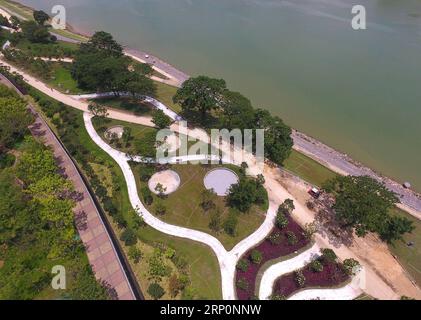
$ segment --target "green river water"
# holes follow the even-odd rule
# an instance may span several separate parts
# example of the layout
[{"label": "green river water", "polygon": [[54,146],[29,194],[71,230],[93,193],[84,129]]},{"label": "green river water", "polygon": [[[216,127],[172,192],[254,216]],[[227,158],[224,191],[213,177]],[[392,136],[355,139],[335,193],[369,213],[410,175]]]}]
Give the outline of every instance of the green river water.
[{"label": "green river water", "polygon": [[[251,99],[256,106],[266,108],[279,115],[290,125],[344,152],[376,170],[400,181],[410,181],[420,192],[421,188],[421,0],[358,0],[355,4],[365,5],[367,12],[367,30],[356,31],[351,28],[351,2],[346,0],[99,0],[60,0],[67,9],[68,21],[81,31],[104,30],[110,32],[122,43],[130,47],[141,49],[156,55],[192,75],[205,74],[226,79],[230,88],[240,91]],[[58,2],[54,0],[23,0],[25,4],[48,11]]]}]

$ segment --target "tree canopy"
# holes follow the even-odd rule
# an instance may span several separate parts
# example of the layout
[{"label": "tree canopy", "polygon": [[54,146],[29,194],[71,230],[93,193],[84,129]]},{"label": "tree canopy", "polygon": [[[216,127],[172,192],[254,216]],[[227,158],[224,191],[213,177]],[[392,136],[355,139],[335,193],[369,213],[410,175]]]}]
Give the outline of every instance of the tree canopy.
[{"label": "tree canopy", "polygon": [[373,232],[379,234],[383,240],[390,242],[400,239],[402,235],[413,230],[412,222],[405,218],[398,218],[391,215],[391,210],[399,201],[395,194],[387,189],[384,184],[368,176],[340,176],[328,181],[327,181],[323,187],[325,191],[333,194],[335,198],[335,203],[333,206],[337,219],[342,225],[354,228],[356,232],[357,236],[363,237],[369,232]]},{"label": "tree canopy", "polygon": [[148,78],[144,75],[130,68],[131,62],[130,58],[124,55],[122,46],[116,42],[110,34],[101,31],[94,34],[87,43],[81,44],[80,48],[75,57],[71,72],[73,77],[78,83],[79,87],[87,90],[113,92],[118,96],[120,92],[129,92],[134,95],[147,95],[154,96],[156,87],[152,80]]},{"label": "tree canopy", "polygon": [[182,108],[184,117],[188,120],[206,127],[216,126],[222,128],[230,130],[237,129],[243,130],[248,129],[260,129],[264,130],[265,146],[265,156],[272,161],[282,165],[285,159],[289,157],[293,144],[291,136],[292,130],[278,117],[273,117],[268,111],[260,109],[254,109],[250,101],[240,93],[231,91],[227,89],[225,81],[221,79],[215,79],[204,76],[199,76],[185,81],[174,97],[173,101],[180,104]]},{"label": "tree canopy", "polygon": [[215,79],[205,76],[200,76],[195,78],[191,78],[184,82],[182,86],[173,98],[174,103],[180,103],[184,113],[192,113],[198,115],[198,121],[203,125],[206,121],[209,113],[213,110],[220,108],[222,105],[222,96],[226,88],[226,84],[224,80],[220,79]]},{"label": "tree canopy", "polygon": [[[25,102],[18,98],[12,95],[8,97],[0,97],[0,154],[5,151],[6,148],[10,147],[12,143],[23,136],[27,131],[27,127],[33,122],[33,118],[27,111]],[[0,87],[2,92],[8,94],[8,90],[1,86]]]},{"label": "tree canopy", "polygon": [[43,26],[50,18],[48,14],[41,10],[35,10],[33,13],[34,20],[40,25]]}]

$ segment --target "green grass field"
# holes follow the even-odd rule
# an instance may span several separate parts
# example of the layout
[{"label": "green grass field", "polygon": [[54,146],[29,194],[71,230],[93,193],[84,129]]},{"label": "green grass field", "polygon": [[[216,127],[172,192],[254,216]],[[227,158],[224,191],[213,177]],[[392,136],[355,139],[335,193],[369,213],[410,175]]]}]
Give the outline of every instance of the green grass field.
[{"label": "green grass field", "polygon": [[[190,286],[194,289],[198,296],[204,299],[222,299],[221,278],[218,261],[211,249],[203,245],[189,240],[168,236],[149,227],[139,229],[138,238],[145,243],[151,245],[158,243],[162,243],[175,249],[188,263],[188,269],[190,273],[191,282]],[[85,129],[81,112],[77,110],[72,110],[78,114],[77,121],[77,133],[74,142],[85,147],[89,150],[89,155],[85,155],[95,162],[109,169],[114,178],[114,182],[119,186],[118,192],[113,194],[113,200],[119,210],[130,224],[132,221],[129,215],[131,211],[131,206],[128,195],[127,186],[122,172],[117,163],[93,142]],[[134,271],[139,270],[138,266],[133,266]],[[148,288],[141,288],[144,291]]]},{"label": "green grass field", "polygon": [[77,82],[73,79],[68,68],[64,66],[60,63],[53,63],[53,74],[52,78],[48,82],[51,86],[57,89],[62,92],[70,94],[76,94],[87,93],[83,90],[78,88]]},{"label": "green grass field", "polygon": [[316,186],[321,186],[325,181],[335,177],[337,174],[332,171],[314,160],[299,152],[293,149],[290,156],[284,163],[284,168],[289,171],[298,176],[304,180]]},{"label": "green grass field", "polygon": [[[405,217],[412,221],[416,229],[410,234],[405,235],[403,241],[397,241],[393,244],[388,246],[392,253],[397,256],[398,259],[408,272],[413,278],[420,287],[421,285],[421,221],[413,217],[407,213],[397,208],[393,210],[393,214],[403,217]],[[415,243],[411,248],[407,244],[411,242]]]},{"label": "green grass field", "polygon": [[[217,233],[211,230],[209,226],[212,211],[206,213],[201,206],[201,193],[205,190],[203,180],[206,174],[217,166],[182,164],[180,165],[173,165],[171,169],[178,173],[181,179],[181,186],[177,191],[162,200],[167,209],[167,213],[162,216],[157,216],[162,220],[169,223],[205,232],[214,236],[220,240],[227,250],[232,249],[235,245],[258,229],[264,220],[267,208],[255,206],[247,213],[241,213],[227,206],[225,198],[216,196],[213,198],[217,209],[221,214],[222,223],[230,213],[235,213],[238,218],[238,224],[237,233],[234,237],[227,234],[222,230]],[[133,170],[138,184],[138,190],[147,184],[141,182],[139,174],[139,166],[133,166]],[[155,195],[155,201],[149,208],[153,214],[155,211],[155,205],[158,201]]]},{"label": "green grass field", "polygon": [[181,113],[181,107],[179,104],[175,104],[173,101],[173,97],[176,93],[178,88],[162,83],[155,81],[154,81],[157,86],[157,99],[177,113]]}]

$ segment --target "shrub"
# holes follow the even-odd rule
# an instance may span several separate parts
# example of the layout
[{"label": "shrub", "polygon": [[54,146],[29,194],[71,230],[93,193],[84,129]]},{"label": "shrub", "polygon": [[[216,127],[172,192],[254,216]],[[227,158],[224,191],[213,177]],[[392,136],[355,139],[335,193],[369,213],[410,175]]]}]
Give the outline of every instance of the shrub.
[{"label": "shrub", "polygon": [[153,203],[153,198],[152,193],[147,186],[145,186],[141,188],[141,194],[143,199],[145,203],[145,204],[150,205]]},{"label": "shrub", "polygon": [[302,271],[300,270],[296,271],[295,270],[294,276],[295,274],[295,280],[298,286],[302,288],[303,287],[305,286],[306,280],[306,279]]},{"label": "shrub", "polygon": [[352,276],[356,274],[358,272],[360,268],[360,264],[357,260],[350,258],[351,259],[346,259],[343,263],[343,268],[346,273],[350,276]]},{"label": "shrub", "polygon": [[244,278],[240,278],[237,282],[236,284],[237,288],[238,288],[245,291],[248,290],[249,286],[249,285],[248,281]]},{"label": "shrub", "polygon": [[290,231],[289,230],[286,234],[287,240],[290,245],[294,245],[297,244],[298,240],[297,237],[294,232]]},{"label": "shrub", "polygon": [[149,180],[155,172],[155,168],[151,166],[145,165],[141,165],[139,169],[140,179],[140,180],[144,182],[148,182]]},{"label": "shrub", "polygon": [[269,241],[270,241],[272,245],[278,245],[280,244],[282,240],[282,235],[278,232],[276,232],[272,234],[269,237]]},{"label": "shrub", "polygon": [[212,231],[217,232],[219,232],[221,229],[221,214],[217,209],[217,211],[212,213],[210,217],[209,227]]},{"label": "shrub", "polygon": [[250,257],[252,262],[255,264],[260,264],[263,258],[262,252],[261,252],[258,250],[253,250],[251,253]]},{"label": "shrub", "polygon": [[278,212],[276,218],[276,222],[277,226],[281,229],[283,229],[287,227],[289,223],[289,221],[285,214],[282,212]]},{"label": "shrub", "polygon": [[337,258],[336,254],[335,253],[332,249],[326,248],[325,248],[321,250],[323,262],[324,260],[327,263],[331,263],[336,262]]},{"label": "shrub", "polygon": [[121,235],[120,240],[124,242],[126,246],[131,246],[136,244],[137,242],[137,236],[130,228],[126,228]]},{"label": "shrub", "polygon": [[228,235],[235,236],[236,234],[236,230],[238,222],[238,220],[235,214],[231,212],[225,221],[223,226],[225,231]]},{"label": "shrub", "polygon": [[165,293],[164,289],[157,283],[152,283],[149,287],[147,291],[150,296],[154,299],[157,300],[161,298]]},{"label": "shrub", "polygon": [[309,201],[306,202],[306,205],[309,210],[313,210],[315,209],[315,205],[314,202],[309,200]]},{"label": "shrub", "polygon": [[167,209],[165,205],[164,205],[162,201],[158,201],[155,206],[155,211],[157,215],[165,215],[167,213]]},{"label": "shrub", "polygon": [[247,272],[248,268],[249,268],[249,264],[248,260],[244,259],[242,259],[238,262],[237,267],[237,269],[241,270],[243,272]]},{"label": "shrub", "polygon": [[129,258],[133,260],[135,264],[137,264],[139,263],[141,258],[142,258],[142,252],[135,246],[130,246],[128,254]]},{"label": "shrub", "polygon": [[322,263],[318,260],[313,260],[315,261],[312,261],[310,266],[313,271],[318,273],[323,271],[323,267],[324,268]]},{"label": "shrub", "polygon": [[185,287],[185,283],[182,282],[180,278],[178,278],[176,274],[175,274],[171,276],[169,280],[169,292],[172,297],[176,297]]}]

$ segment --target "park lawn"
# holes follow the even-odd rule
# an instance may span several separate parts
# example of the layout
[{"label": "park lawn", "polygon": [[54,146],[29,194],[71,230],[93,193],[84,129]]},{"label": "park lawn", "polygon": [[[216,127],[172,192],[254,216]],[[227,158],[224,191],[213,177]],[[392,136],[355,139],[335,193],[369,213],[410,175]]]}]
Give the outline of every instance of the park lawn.
[{"label": "park lawn", "polygon": [[28,20],[33,20],[33,11],[28,7],[16,2],[12,1],[4,0],[0,0],[0,5],[12,14],[13,13],[24,18]]},{"label": "park lawn", "polygon": [[48,84],[58,90],[67,94],[80,94],[87,92],[79,88],[78,87],[77,83],[72,77],[69,68],[62,63],[55,62],[51,64],[53,72],[52,73],[51,79],[48,80]]},{"label": "park lawn", "polygon": [[[139,240],[152,246],[158,243],[162,243],[173,248],[178,253],[188,262],[188,269],[190,272],[191,288],[197,293],[198,297],[205,299],[222,299],[221,276],[218,261],[211,249],[204,245],[190,240],[168,236],[148,226],[140,229],[137,233]],[[113,200],[119,212],[121,212],[130,226],[133,223],[130,214],[132,210],[128,195],[127,186],[122,172],[117,163],[106,153],[93,142],[86,130],[84,125],[82,112],[71,108],[72,111],[78,113],[77,122],[77,134],[73,143],[83,146],[89,150],[89,155],[85,155],[95,159],[95,162],[108,168],[113,176],[114,183],[118,185],[118,189],[114,189]],[[137,270],[139,269],[129,259],[132,269]],[[38,94],[51,101],[55,101],[41,93]],[[112,223],[112,218],[107,214],[108,220]],[[146,292],[147,288],[142,287],[142,292]],[[114,229],[116,233],[119,230]]]},{"label": "park lawn", "polygon": [[34,57],[57,57],[55,58],[62,57],[72,57],[72,54],[78,50],[79,46],[78,44],[61,41],[58,41],[54,43],[32,43],[28,40],[22,39],[17,43],[16,48],[20,50],[26,54],[30,55]]},{"label": "park lawn", "polygon": [[320,186],[327,180],[334,178],[337,174],[326,167],[305,155],[293,149],[288,159],[285,160],[284,164],[284,168],[294,174],[298,176],[304,180],[316,186]]},{"label": "park lawn", "polygon": [[[201,201],[201,194],[205,189],[203,181],[206,174],[211,170],[220,166],[183,164],[170,166],[171,168],[179,174],[181,179],[181,186],[177,191],[162,200],[167,209],[167,213],[159,218],[168,223],[185,227],[205,232],[214,236],[221,241],[227,250],[231,250],[235,245],[258,229],[264,221],[267,208],[255,206],[247,213],[241,213],[229,207],[226,203],[226,198],[215,196],[214,201],[216,206],[216,210],[220,211],[222,224],[231,212],[236,214],[238,218],[237,234],[233,236],[228,235],[222,230],[218,233],[211,230],[209,226],[212,210],[205,212],[200,205]],[[139,172],[139,166],[134,165],[134,172],[138,186],[138,190],[147,183],[141,183]],[[148,207],[153,214],[155,212],[155,208],[158,198],[154,195],[154,203]],[[231,169],[237,169],[230,166]]]},{"label": "park lawn", "polygon": [[173,98],[176,93],[178,89],[178,88],[165,84],[160,82],[154,81],[157,87],[157,92],[156,97],[158,100],[177,113],[180,113],[182,110],[180,105],[173,102]]},{"label": "park lawn", "polygon": [[153,107],[145,103],[143,103],[138,99],[131,98],[127,97],[109,97],[105,98],[95,99],[91,101],[105,107],[119,109],[131,112],[136,115],[143,116],[151,116],[154,109]]},{"label": "park lawn", "polygon": [[[413,224],[415,227],[414,231],[410,234],[405,234],[402,241],[396,241],[392,244],[389,247],[391,251],[398,259],[400,263],[404,266],[406,271],[410,274],[418,285],[421,286],[421,221],[412,216],[404,211],[397,208],[393,210],[393,214],[398,216],[405,217],[413,222]],[[415,244],[411,247],[407,246],[408,242],[412,242]]]}]

